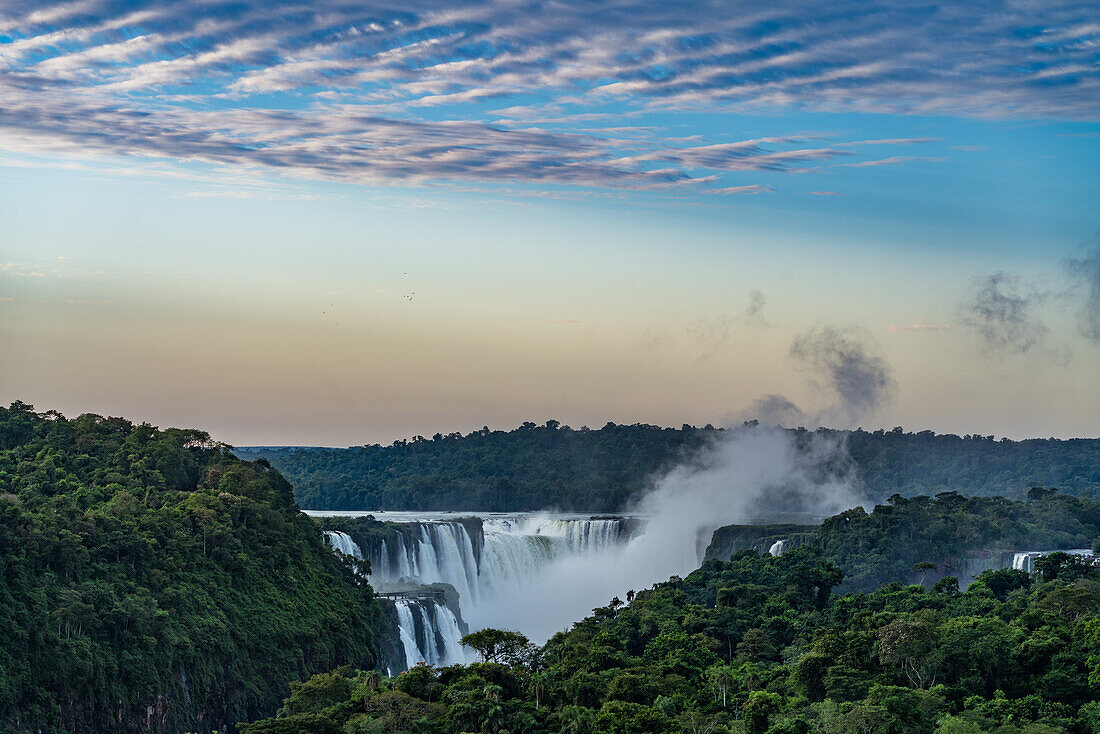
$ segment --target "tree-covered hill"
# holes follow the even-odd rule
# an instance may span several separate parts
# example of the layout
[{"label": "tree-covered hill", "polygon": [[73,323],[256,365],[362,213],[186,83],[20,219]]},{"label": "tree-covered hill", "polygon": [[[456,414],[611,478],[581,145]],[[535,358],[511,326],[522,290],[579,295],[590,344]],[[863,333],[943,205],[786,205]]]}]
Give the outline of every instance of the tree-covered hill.
[{"label": "tree-covered hill", "polygon": [[[965,584],[985,570],[1003,568],[1010,564],[1014,552],[1100,547],[1100,501],[1032,487],[1025,502],[998,497],[968,497],[952,492],[906,498],[896,495],[869,513],[858,507],[826,519],[820,526],[734,525],[716,529],[705,558],[724,560],[742,550],[766,551],[776,540],[787,539],[785,550],[812,542],[825,559],[845,572],[843,591],[869,591],[889,582],[915,582],[925,578],[930,584],[946,576],[956,577]],[[923,568],[913,568],[919,564],[933,564]]]},{"label": "tree-covered hill", "polygon": [[[933,498],[922,496],[911,498],[893,497],[888,504],[875,507],[871,514],[858,507],[824,521],[818,537],[822,554],[845,571],[845,589],[868,590],[892,581],[913,581],[927,574],[930,583],[946,575],[962,578],[973,576],[988,568],[1004,568],[1014,551],[1092,548],[1100,543],[1100,502],[1033,487],[1027,501],[1013,501],[1000,497],[966,497],[948,491]],[[914,566],[924,563],[936,565],[914,573]]]},{"label": "tree-covered hill", "polygon": [[314,524],[296,509],[288,482],[265,462],[242,462],[201,431],[156,428],[90,414],[70,419],[19,403],[0,411],[0,732],[161,732],[210,731],[275,712],[283,682],[347,663],[370,669],[376,664],[374,639],[382,625],[370,588],[328,549]]},{"label": "tree-covered hill", "polygon": [[[649,489],[652,478],[722,433],[720,429],[685,426],[679,429],[609,423],[600,430],[575,430],[552,421],[539,425],[529,422],[511,431],[480,430],[466,435],[454,434],[345,449],[280,447],[236,449],[243,458],[265,457],[294,484],[297,503],[308,509],[438,509],[514,511],[542,509],[612,512],[621,510]],[[830,432],[843,436],[871,501],[881,501],[894,494],[907,496],[954,491],[968,495],[1022,498],[1031,486],[1056,487],[1065,492],[1084,495],[1100,493],[1100,439],[996,441],[991,437],[905,433],[899,428],[892,431]]]}]

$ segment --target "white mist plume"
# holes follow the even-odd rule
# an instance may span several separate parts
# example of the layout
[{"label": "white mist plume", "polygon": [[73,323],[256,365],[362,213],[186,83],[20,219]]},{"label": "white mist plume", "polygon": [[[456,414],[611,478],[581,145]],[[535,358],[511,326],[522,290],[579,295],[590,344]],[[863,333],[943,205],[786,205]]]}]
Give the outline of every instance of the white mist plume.
[{"label": "white mist plume", "polygon": [[821,324],[795,336],[787,355],[796,367],[810,375],[810,383],[817,395],[825,397],[829,402],[815,410],[805,411],[783,395],[773,394],[761,396],[746,410],[734,415],[738,421],[758,421],[766,425],[799,426],[856,426],[861,420],[875,416],[893,397],[897,389],[890,365],[878,353],[878,345],[870,335],[861,329]]},{"label": "white mist plume", "polygon": [[741,523],[784,512],[802,512],[825,516],[861,504],[862,499],[842,437],[832,435],[788,432],[779,429],[746,426],[722,434],[693,457],[656,480],[653,489],[632,509],[647,518],[645,531],[625,544],[597,554],[571,555],[558,559],[524,582],[502,590],[468,616],[474,628],[486,626],[517,629],[539,642],[587,615],[592,608],[605,605],[615,594],[621,598],[629,588],[639,590],[675,575],[685,575],[698,567],[713,530],[724,525]]}]

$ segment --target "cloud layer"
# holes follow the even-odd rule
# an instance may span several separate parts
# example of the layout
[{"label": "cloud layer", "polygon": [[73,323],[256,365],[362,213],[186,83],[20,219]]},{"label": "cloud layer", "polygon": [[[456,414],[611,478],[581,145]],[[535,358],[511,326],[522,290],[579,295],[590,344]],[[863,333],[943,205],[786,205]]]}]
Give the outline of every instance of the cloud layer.
[{"label": "cloud layer", "polygon": [[351,3],[338,0],[245,4],[220,0],[130,3],[79,0],[56,4],[8,2],[0,19],[0,149],[152,157],[243,166],[310,177],[360,182],[511,181],[622,188],[663,188],[697,183],[725,193],[765,193],[769,188],[751,180],[718,185],[719,173],[797,171],[832,160],[868,167],[931,158],[890,154],[873,161],[854,160],[863,144],[907,145],[918,141],[834,141],[793,137],[714,142],[666,137],[660,130],[599,126],[655,111],[764,111],[793,107],[817,110],[1085,119],[1100,118],[1100,78],[1095,51],[1100,27],[1089,4],[982,2],[939,7],[887,2],[830,4],[799,2],[738,7],[712,2],[504,3],[408,2],[397,5]]}]

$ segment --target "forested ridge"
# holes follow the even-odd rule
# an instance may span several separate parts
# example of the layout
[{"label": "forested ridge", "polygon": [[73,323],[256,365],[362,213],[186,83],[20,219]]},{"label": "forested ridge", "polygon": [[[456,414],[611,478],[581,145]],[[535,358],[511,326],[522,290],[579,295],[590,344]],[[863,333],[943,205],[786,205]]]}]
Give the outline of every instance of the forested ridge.
[{"label": "forested ridge", "polygon": [[[609,512],[622,510],[649,489],[653,478],[723,434],[720,428],[684,426],[678,429],[644,425],[607,425],[598,430],[572,429],[551,420],[544,424],[526,423],[512,431],[482,429],[463,436],[455,433],[345,449],[298,447],[253,447],[236,449],[243,458],[265,457],[294,484],[298,505],[311,509],[374,509],[515,511],[545,509]],[[931,432],[907,433],[898,428],[891,431],[820,431],[843,437],[869,499],[878,502],[892,495],[934,495],[948,490],[974,496],[1001,496],[1020,500],[1032,486],[1054,487],[1071,494],[1100,494],[1100,439],[1034,439],[1023,441],[995,440],[990,436],[939,435]]]},{"label": "forested ridge", "polygon": [[279,717],[250,724],[244,734],[506,734],[852,734],[1097,734],[1100,730],[1100,588],[1096,570],[1062,553],[1042,559],[1034,575],[1012,570],[987,571],[963,593],[950,577],[932,585],[891,584],[869,594],[835,595],[842,573],[820,556],[815,546],[804,546],[776,558],[745,550],[727,561],[711,560],[682,580],[676,577],[637,594],[628,606],[617,598],[537,649],[515,634],[485,631],[470,640],[486,662],[435,669],[423,664],[393,679],[345,668],[294,685]]},{"label": "forested ridge", "polygon": [[[787,549],[814,542],[824,558],[844,571],[843,591],[870,591],[881,585],[898,581],[937,580],[947,575],[965,579],[988,569],[1008,565],[1014,552],[1060,549],[1100,549],[1100,501],[1036,487],[1029,490],[1025,501],[994,497],[968,497],[952,492],[906,498],[896,494],[870,512],[857,507],[826,519],[820,526],[766,525],[735,525],[717,529],[705,554],[708,559],[726,560],[734,552],[751,548],[765,552],[774,541],[784,539]],[[933,564],[922,569],[913,569],[918,564]]]},{"label": "forested ridge", "polygon": [[289,483],[264,462],[242,462],[200,430],[158,429],[92,414],[70,419],[19,403],[0,409],[0,732],[156,732],[209,731],[275,712],[285,681],[345,664],[369,668],[377,664],[374,639],[383,627],[369,584],[360,584],[350,569],[330,551],[313,523],[295,508]]}]

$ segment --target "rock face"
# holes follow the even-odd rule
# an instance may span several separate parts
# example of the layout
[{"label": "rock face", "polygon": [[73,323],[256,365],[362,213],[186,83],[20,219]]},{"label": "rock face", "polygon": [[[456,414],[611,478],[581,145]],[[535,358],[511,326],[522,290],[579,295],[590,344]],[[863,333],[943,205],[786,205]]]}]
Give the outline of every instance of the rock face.
[{"label": "rock face", "polygon": [[742,550],[750,550],[777,555],[813,541],[817,537],[818,526],[791,524],[769,524],[767,525],[732,525],[719,528],[714,532],[705,553],[704,560],[728,560],[731,555]]}]

